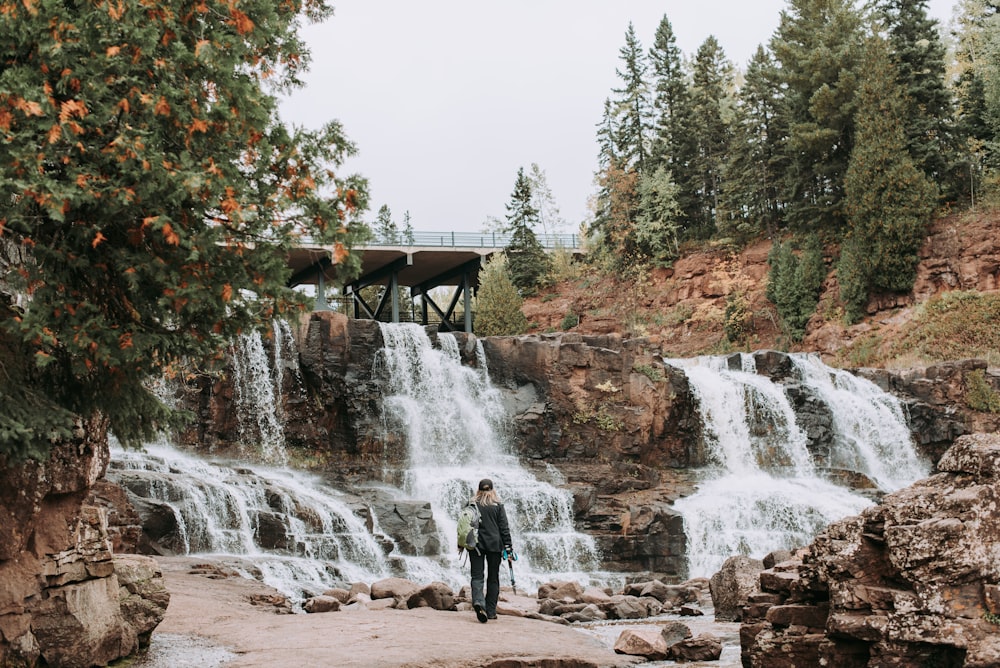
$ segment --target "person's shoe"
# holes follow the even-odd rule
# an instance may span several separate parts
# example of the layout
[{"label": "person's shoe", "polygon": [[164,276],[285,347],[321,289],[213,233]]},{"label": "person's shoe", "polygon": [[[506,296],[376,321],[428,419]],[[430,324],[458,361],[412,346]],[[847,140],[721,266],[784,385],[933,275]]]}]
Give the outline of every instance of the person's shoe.
[{"label": "person's shoe", "polygon": [[490,620],[495,620],[497,619],[497,615],[495,614],[488,614],[487,617]]},{"label": "person's shoe", "polygon": [[482,605],[478,604],[474,604],[474,608],[477,618],[481,623],[485,623],[488,621],[488,617]]}]

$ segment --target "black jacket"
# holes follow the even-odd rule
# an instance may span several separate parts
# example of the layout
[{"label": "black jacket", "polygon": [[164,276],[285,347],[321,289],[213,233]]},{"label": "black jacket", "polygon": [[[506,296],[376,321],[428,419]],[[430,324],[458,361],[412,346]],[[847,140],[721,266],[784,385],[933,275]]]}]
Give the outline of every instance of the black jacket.
[{"label": "black jacket", "polygon": [[477,504],[481,514],[477,547],[481,552],[502,552],[505,547],[512,547],[510,532],[506,513],[503,504],[491,505]]}]

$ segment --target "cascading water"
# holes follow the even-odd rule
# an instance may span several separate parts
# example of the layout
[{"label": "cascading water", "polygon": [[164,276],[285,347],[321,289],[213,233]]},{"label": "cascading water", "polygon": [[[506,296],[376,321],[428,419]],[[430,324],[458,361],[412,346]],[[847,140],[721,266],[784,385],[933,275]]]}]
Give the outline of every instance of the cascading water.
[{"label": "cascading water", "polygon": [[[700,407],[708,468],[697,492],[676,502],[675,508],[683,514],[688,542],[689,576],[711,576],[729,556],[740,554],[761,557],[772,550],[806,545],[826,524],[858,512],[871,503],[869,499],[818,476],[793,409],[782,386],[754,372],[752,356],[743,355],[741,371],[728,368],[727,359],[666,360],[685,371]],[[791,356],[802,382],[827,404],[833,414],[835,435],[831,460],[838,463],[847,462],[889,491],[920,478],[927,472],[914,451],[899,403],[870,383],[824,366],[817,358]]]},{"label": "cascading water", "polygon": [[336,584],[343,585],[358,581],[369,582],[389,576],[383,549],[349,504],[349,500],[314,477],[300,472],[256,466],[235,468],[209,463],[164,444],[147,445],[144,451],[114,449],[109,477],[141,497],[161,504],[160,514],[168,513],[175,528],[163,539],[171,550],[183,554],[209,554],[216,557],[230,557],[236,567],[289,595],[295,604]]},{"label": "cascading water", "polygon": [[830,465],[862,472],[884,489],[891,490],[898,489],[928,474],[928,468],[913,449],[904,411],[898,399],[880,390],[874,383],[844,371],[826,366],[814,355],[792,355],[792,363],[804,382],[814,390],[831,409],[834,423],[835,443]]},{"label": "cascading water", "polygon": [[[408,450],[408,465],[402,487],[411,497],[430,500],[443,545],[455,546],[456,519],[461,507],[467,503],[479,479],[491,477],[506,506],[516,549],[520,556],[517,566],[519,580],[531,586],[557,577],[588,581],[599,564],[593,538],[574,529],[571,494],[535,477],[518,463],[501,436],[505,415],[499,390],[490,384],[481,347],[477,340],[479,368],[463,366],[456,337],[446,334],[438,335],[439,349],[435,348],[422,328],[411,324],[382,324],[385,345],[381,360],[395,394],[384,398],[386,429],[403,434]],[[461,582],[468,576],[453,558],[446,579]]]},{"label": "cascading water", "polygon": [[276,321],[273,325],[274,339],[274,360],[269,358],[259,331],[241,335],[232,348],[233,383],[235,390],[235,407],[237,412],[240,441],[245,455],[270,464],[286,464],[287,458],[279,397],[283,380],[284,365],[282,357],[287,354],[284,343],[292,338],[289,326],[284,321]]}]

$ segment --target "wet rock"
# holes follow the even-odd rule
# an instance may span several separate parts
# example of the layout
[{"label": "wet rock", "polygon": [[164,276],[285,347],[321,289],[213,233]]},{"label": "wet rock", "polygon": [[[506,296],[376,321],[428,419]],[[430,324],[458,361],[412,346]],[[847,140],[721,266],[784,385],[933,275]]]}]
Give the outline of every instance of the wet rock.
[{"label": "wet rock", "polygon": [[614,644],[615,653],[644,657],[649,660],[663,660],[667,658],[667,646],[660,632],[655,629],[630,629],[622,632]]},{"label": "wet rock", "polygon": [[408,597],[407,602],[407,608],[429,607],[436,610],[453,610],[455,607],[455,597],[452,590],[447,584],[440,582],[434,582],[420,588]]},{"label": "wet rock", "polygon": [[303,603],[303,609],[308,613],[320,613],[334,611],[338,611],[341,607],[341,601],[331,596],[322,595],[309,598]]},{"label": "wet rock", "polygon": [[161,568],[155,559],[146,556],[121,554],[114,557],[114,568],[119,586],[119,602],[124,619],[135,631],[140,647],[147,647],[153,631],[163,619],[170,600],[170,596],[165,586]]},{"label": "wet rock", "polygon": [[735,556],[727,559],[719,571],[712,576],[710,586],[716,619],[720,621],[739,621],[742,616],[742,608],[746,603],[748,596],[759,589],[759,577],[763,567],[763,561],[743,556]]},{"label": "wet rock", "polygon": [[676,621],[669,621],[661,626],[661,634],[667,647],[669,647],[681,641],[691,637],[692,633],[689,627],[684,623]]},{"label": "wet rock", "polygon": [[420,586],[412,581],[406,579],[393,577],[384,579],[376,582],[371,585],[370,595],[373,600],[385,599],[389,598],[393,599],[406,601],[411,596],[420,590]]},{"label": "wet rock", "polygon": [[704,633],[694,637],[682,640],[668,647],[668,657],[676,661],[715,661],[720,658],[722,651],[722,641],[711,633]]},{"label": "wet rock", "polygon": [[760,574],[761,595],[751,595],[740,637],[744,664],[758,666],[838,665],[843,666],[996,666],[1000,651],[996,626],[988,622],[999,574],[1000,537],[1000,433],[964,435],[940,458],[939,473],[886,496],[880,504],[829,526],[803,553]]}]

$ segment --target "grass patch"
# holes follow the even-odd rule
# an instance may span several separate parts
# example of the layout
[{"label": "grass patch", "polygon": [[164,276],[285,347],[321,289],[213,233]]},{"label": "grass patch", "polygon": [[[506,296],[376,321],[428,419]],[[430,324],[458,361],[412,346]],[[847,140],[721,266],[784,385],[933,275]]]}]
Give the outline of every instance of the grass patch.
[{"label": "grass patch", "polygon": [[901,338],[891,348],[891,357],[912,356],[930,362],[973,358],[985,359],[989,365],[1000,365],[1000,307],[1000,294],[958,291],[952,291],[933,298],[918,309],[913,320],[906,328]]},{"label": "grass patch", "polygon": [[665,377],[661,369],[648,364],[641,364],[637,363],[633,365],[633,370],[646,376],[655,383],[663,381]]}]

